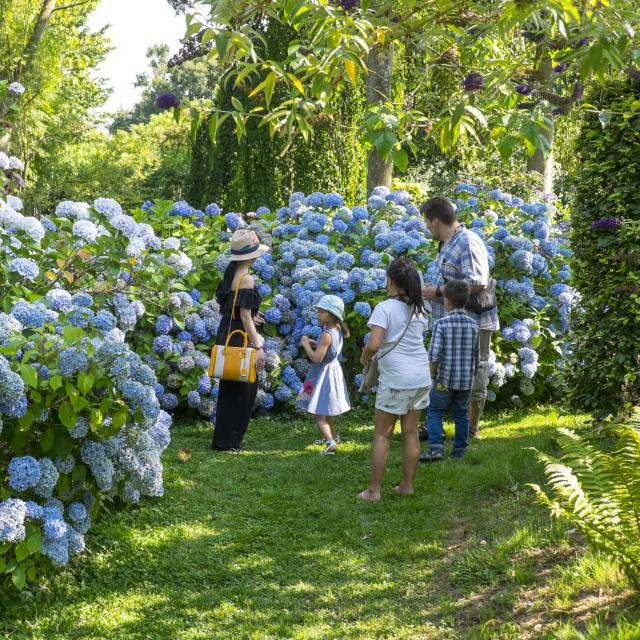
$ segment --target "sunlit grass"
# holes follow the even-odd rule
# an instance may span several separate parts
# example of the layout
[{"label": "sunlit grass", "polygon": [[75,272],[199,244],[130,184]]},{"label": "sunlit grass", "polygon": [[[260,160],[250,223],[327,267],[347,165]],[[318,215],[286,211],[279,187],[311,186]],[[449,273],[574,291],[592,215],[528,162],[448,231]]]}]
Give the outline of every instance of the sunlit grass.
[{"label": "sunlit grass", "polygon": [[[354,497],[368,482],[372,416],[355,414],[338,425],[344,442],[335,458],[323,458],[313,441],[318,437],[310,421],[291,418],[258,420],[251,424],[245,450],[239,456],[209,452],[210,427],[202,424],[177,425],[173,430],[173,442],[165,457],[165,497],[130,511],[115,511],[101,520],[88,537],[88,552],[71,566],[21,595],[14,592],[0,595],[0,637],[40,640],[84,638],[135,639],[385,639],[515,638],[532,637],[600,638],[617,627],[612,606],[626,614],[628,626],[639,619],[623,577],[604,557],[588,552],[567,523],[553,523],[546,512],[534,503],[527,483],[543,481],[530,447],[553,450],[554,430],[560,425],[580,428],[586,419],[543,409],[534,413],[496,414],[488,417],[482,441],[473,443],[465,460],[420,467],[414,497],[398,497],[390,489],[401,476],[401,446],[399,436],[394,440],[381,504],[362,504]],[[603,591],[609,596],[604,611],[596,597],[590,610],[585,595]],[[193,452],[189,463],[177,462],[176,452],[184,446]]]}]

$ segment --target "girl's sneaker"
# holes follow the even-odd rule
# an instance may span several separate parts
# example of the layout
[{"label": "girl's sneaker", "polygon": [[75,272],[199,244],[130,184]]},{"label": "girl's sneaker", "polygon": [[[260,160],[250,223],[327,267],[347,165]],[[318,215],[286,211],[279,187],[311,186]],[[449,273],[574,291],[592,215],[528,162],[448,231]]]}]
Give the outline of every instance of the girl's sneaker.
[{"label": "girl's sneaker", "polygon": [[326,447],[321,454],[322,456],[335,455],[337,448],[336,442],[334,440],[333,442],[329,442]]},{"label": "girl's sneaker", "polygon": [[[315,446],[316,445],[325,445],[329,443],[329,441],[324,439],[319,439],[314,441]],[[341,440],[340,435],[336,435],[335,439],[334,440],[336,444],[340,444]]]}]

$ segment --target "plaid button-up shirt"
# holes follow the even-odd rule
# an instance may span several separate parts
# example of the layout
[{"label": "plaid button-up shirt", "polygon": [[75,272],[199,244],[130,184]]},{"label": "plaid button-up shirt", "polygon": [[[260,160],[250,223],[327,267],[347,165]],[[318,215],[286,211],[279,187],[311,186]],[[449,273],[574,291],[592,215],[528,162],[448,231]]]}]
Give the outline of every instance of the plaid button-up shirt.
[{"label": "plaid button-up shirt", "polygon": [[461,309],[455,309],[434,323],[432,337],[429,349],[429,357],[431,362],[438,362],[436,381],[449,389],[458,390],[467,390],[472,388],[473,380],[479,361],[478,325],[468,312]]},{"label": "plaid button-up shirt", "polygon": [[[447,281],[451,279],[463,280],[469,285],[487,285],[490,276],[489,269],[488,255],[483,241],[479,236],[460,225],[454,234],[446,244],[441,244],[436,261],[436,269],[433,284],[443,289]],[[475,319],[481,329],[497,330],[499,327],[497,307],[482,314],[477,314],[467,311],[470,316]],[[440,297],[431,301],[433,322],[445,316],[444,299]]]}]

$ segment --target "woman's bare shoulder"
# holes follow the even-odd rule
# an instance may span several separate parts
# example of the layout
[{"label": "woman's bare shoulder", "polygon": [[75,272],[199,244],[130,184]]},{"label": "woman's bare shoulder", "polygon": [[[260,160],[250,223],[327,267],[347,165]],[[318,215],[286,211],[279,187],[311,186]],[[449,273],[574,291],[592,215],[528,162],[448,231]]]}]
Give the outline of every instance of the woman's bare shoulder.
[{"label": "woman's bare shoulder", "polygon": [[250,289],[254,288],[255,284],[255,282],[254,277],[250,274],[246,274],[242,279],[240,286],[241,289]]}]

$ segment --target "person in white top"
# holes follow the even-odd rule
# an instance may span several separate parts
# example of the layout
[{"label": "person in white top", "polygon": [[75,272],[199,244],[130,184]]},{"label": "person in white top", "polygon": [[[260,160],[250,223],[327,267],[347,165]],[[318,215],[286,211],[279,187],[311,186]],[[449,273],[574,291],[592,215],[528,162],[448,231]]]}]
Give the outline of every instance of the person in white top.
[{"label": "person in white top", "polygon": [[376,306],[368,322],[371,332],[369,340],[362,353],[361,360],[363,366],[373,358],[378,358],[379,378],[375,407],[375,430],[372,454],[372,467],[369,488],[357,495],[364,501],[380,501],[381,488],[388,456],[390,441],[396,422],[400,418],[403,441],[403,482],[394,488],[397,493],[413,494],[413,483],[418,463],[420,448],[418,430],[421,411],[428,406],[431,381],[428,357],[425,345],[425,334],[428,328],[428,318],[423,300],[420,275],[411,261],[405,258],[397,258],[389,266],[387,272],[387,290],[390,297]]}]

